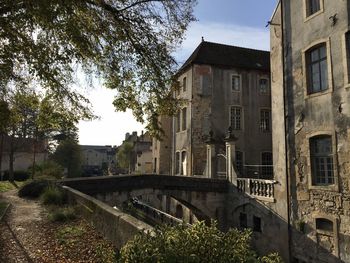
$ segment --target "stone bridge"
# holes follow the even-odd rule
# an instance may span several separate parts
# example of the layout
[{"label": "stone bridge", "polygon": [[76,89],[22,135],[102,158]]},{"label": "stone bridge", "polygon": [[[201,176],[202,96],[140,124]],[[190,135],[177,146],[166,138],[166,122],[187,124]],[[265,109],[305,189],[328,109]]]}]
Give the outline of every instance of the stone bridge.
[{"label": "stone bridge", "polygon": [[[186,208],[198,219],[204,219],[215,218],[219,221],[224,221],[225,215],[225,204],[226,196],[229,191],[229,182],[225,180],[197,177],[158,175],[126,175],[122,176],[110,176],[87,178],[75,178],[62,180],[61,183],[98,199],[112,206],[121,206],[127,201],[134,197],[142,199],[167,212],[171,210],[167,201],[170,203],[169,198],[173,199]],[[175,204],[175,211],[173,214],[177,213]]]}]

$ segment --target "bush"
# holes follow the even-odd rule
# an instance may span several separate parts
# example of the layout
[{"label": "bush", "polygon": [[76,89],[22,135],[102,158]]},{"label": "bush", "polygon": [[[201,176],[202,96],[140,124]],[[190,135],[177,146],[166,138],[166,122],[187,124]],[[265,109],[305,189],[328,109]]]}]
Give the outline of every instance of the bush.
[{"label": "bush", "polygon": [[21,197],[38,198],[51,183],[49,180],[36,180],[22,186],[18,193],[19,196]]},{"label": "bush", "polygon": [[[14,171],[14,180],[17,181],[25,181],[29,179],[30,175],[27,171]],[[5,171],[2,177],[2,179],[0,176],[0,180],[4,181],[8,181],[9,179],[9,171]]]},{"label": "bush", "polygon": [[41,165],[40,177],[41,176],[51,177],[54,178],[59,179],[63,177],[64,168],[60,165],[54,161],[50,160],[45,162]]},{"label": "bush", "polygon": [[62,190],[57,187],[58,186],[49,185],[49,186],[45,188],[45,189],[41,195],[41,199],[44,205],[61,205],[65,203],[65,196]]},{"label": "bush", "polygon": [[203,222],[199,222],[190,227],[180,225],[173,227],[163,227],[151,233],[139,233],[121,249],[120,262],[199,262],[214,262],[218,263],[241,262],[282,262],[279,256],[275,254],[258,259],[256,252],[251,249],[250,243],[251,235],[251,230],[240,231],[236,229],[232,229],[225,233],[218,230],[214,221],[211,226],[206,226]]},{"label": "bush", "polygon": [[65,222],[67,221],[76,219],[77,217],[75,210],[73,207],[66,207],[64,208],[59,208],[54,210],[50,213],[49,214],[49,220],[53,222]]}]

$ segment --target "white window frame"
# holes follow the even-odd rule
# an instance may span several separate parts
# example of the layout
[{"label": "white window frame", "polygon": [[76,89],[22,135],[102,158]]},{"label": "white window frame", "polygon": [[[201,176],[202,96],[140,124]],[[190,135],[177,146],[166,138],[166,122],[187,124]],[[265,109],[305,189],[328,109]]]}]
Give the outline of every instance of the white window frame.
[{"label": "white window frame", "polygon": [[[230,77],[230,87],[232,92],[240,92],[242,88],[242,79],[240,74],[231,74]],[[234,78],[238,78],[238,89],[235,88],[233,84],[233,80]]]},{"label": "white window frame", "polygon": [[[242,131],[244,128],[244,114],[243,107],[242,107],[239,105],[231,105],[229,108],[229,126],[233,129],[231,130],[238,131]],[[240,127],[238,130],[235,124],[235,126],[232,125],[232,108],[240,109]],[[236,124],[236,119],[235,122]]]}]

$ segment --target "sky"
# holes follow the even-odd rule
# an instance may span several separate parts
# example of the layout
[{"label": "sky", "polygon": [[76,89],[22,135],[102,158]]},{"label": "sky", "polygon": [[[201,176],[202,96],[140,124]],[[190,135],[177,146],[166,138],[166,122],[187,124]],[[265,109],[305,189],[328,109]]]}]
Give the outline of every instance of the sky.
[{"label": "sky", "polygon": [[[269,28],[265,26],[270,19],[278,0],[198,0],[198,4],[194,7],[194,14],[197,20],[191,23],[186,33],[184,43],[174,55],[180,66],[186,60],[200,43],[202,37],[207,41],[256,49],[269,50]],[[80,121],[78,126],[79,128],[79,142],[83,145],[120,145],[124,139],[127,132],[137,131],[139,135],[146,125],[136,122],[130,111],[125,112],[116,112],[112,104],[113,99],[116,91],[108,90],[100,85],[95,85],[99,87],[92,90],[86,90],[85,94],[90,100],[93,106],[94,113],[99,116],[99,119],[92,121]]]}]

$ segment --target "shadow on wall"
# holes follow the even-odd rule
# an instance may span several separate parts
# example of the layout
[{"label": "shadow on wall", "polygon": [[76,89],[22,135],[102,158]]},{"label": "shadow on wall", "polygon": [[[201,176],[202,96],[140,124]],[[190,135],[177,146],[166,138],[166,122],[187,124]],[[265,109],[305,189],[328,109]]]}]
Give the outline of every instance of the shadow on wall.
[{"label": "shadow on wall", "polygon": [[231,184],[226,204],[227,212],[227,227],[247,228],[251,228],[253,232],[252,240],[254,248],[261,254],[266,254],[272,252],[278,252],[283,258],[285,262],[301,263],[310,262],[316,263],[323,262],[331,263],[342,262],[336,255],[339,255],[339,239],[349,244],[350,236],[339,236],[335,231],[337,227],[330,226],[321,221],[317,226],[317,230],[311,225],[301,221],[292,222],[289,226],[286,220],[274,212],[273,208],[276,203],[259,201],[248,194],[243,192],[239,192],[237,187]]}]

